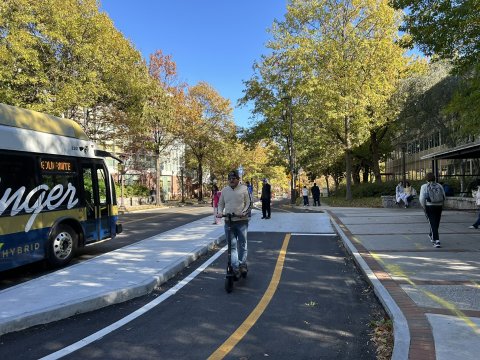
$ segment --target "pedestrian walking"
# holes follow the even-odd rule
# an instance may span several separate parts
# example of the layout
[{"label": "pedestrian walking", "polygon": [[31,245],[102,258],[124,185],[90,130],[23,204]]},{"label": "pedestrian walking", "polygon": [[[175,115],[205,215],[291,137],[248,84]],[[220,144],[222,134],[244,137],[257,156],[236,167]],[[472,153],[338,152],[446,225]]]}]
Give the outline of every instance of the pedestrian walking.
[{"label": "pedestrian walking", "polygon": [[270,219],[271,217],[271,186],[268,182],[267,178],[263,179],[263,183],[261,195],[262,213],[262,219]]},{"label": "pedestrian walking", "polygon": [[[253,185],[248,181],[247,180],[245,186],[246,184],[249,193],[252,200],[252,208],[253,206]],[[248,215],[250,218],[251,216],[251,210],[250,208]]]},{"label": "pedestrian walking", "polygon": [[[478,185],[477,188],[476,195],[475,193],[476,204],[479,209],[480,209],[480,185]],[[476,222],[472,225],[468,227],[471,229],[478,229],[478,228],[480,224],[480,210]]]},{"label": "pedestrian walking", "polygon": [[303,206],[308,206],[309,204],[308,194],[308,190],[305,184],[304,187],[302,189],[303,202]]},{"label": "pedestrian walking", "polygon": [[441,248],[439,237],[439,231],[438,231],[440,223],[443,206],[445,198],[445,193],[443,187],[435,181],[435,177],[433,173],[426,173],[426,179],[427,183],[422,185],[420,191],[419,200],[421,205],[425,211],[426,216],[429,222],[430,226],[429,238],[435,248]]},{"label": "pedestrian walking", "polygon": [[241,178],[235,169],[228,174],[228,180],[229,184],[222,189],[219,201],[217,217],[221,218],[223,214],[234,214],[229,225],[225,221],[225,236],[231,243],[231,261],[234,274],[237,278],[248,271],[247,266],[247,250],[248,246],[247,242],[248,222],[249,220],[248,215],[252,202],[247,187],[239,182]]},{"label": "pedestrian walking", "polygon": [[156,192],[154,188],[152,187],[149,194],[150,194],[150,203],[153,204],[156,202]]},{"label": "pedestrian walking", "polygon": [[218,211],[218,205],[221,194],[221,191],[219,191],[218,186],[214,184],[212,188],[212,203],[214,220],[213,224],[219,224],[221,220],[221,219],[217,217]]},{"label": "pedestrian walking", "polygon": [[314,183],[311,189],[311,191],[313,199],[313,206],[321,206],[320,201],[320,188]]}]

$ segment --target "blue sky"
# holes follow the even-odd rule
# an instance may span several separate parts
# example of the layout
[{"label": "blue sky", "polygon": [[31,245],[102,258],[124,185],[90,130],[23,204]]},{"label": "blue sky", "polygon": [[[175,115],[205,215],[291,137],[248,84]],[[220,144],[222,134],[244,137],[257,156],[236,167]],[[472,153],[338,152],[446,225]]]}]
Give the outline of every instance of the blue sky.
[{"label": "blue sky", "polygon": [[268,53],[265,44],[271,37],[267,30],[272,24],[274,19],[283,20],[286,9],[286,0],[121,0],[100,0],[101,10],[107,13],[114,23],[116,28],[124,34],[142,54],[146,60],[150,54],[160,49],[165,54],[171,55],[177,66],[179,79],[191,85],[195,85],[200,81],[205,81],[215,88],[220,95],[230,100],[234,109],[234,118],[237,125],[248,127],[251,123],[248,108],[236,108],[237,100],[242,96],[243,80],[248,80],[253,73],[252,66],[255,60],[259,60],[261,55]]}]

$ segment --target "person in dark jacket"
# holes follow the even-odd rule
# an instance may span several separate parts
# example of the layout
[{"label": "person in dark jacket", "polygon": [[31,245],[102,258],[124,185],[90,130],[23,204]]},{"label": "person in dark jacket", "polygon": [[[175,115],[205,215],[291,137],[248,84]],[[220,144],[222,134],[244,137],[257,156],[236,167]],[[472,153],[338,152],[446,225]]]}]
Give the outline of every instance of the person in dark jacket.
[{"label": "person in dark jacket", "polygon": [[424,210],[430,226],[429,238],[435,248],[440,248],[441,246],[439,238],[439,231],[438,231],[441,219],[442,211],[445,198],[445,193],[443,187],[439,184],[435,182],[435,177],[433,173],[426,173],[426,184],[421,185],[419,201]]},{"label": "person in dark jacket", "polygon": [[311,189],[311,191],[313,199],[313,206],[321,206],[320,201],[320,188],[314,183]]},{"label": "person in dark jacket", "polygon": [[268,180],[265,178],[263,181],[262,192],[261,192],[262,214],[262,219],[270,219],[271,215],[271,186],[272,185],[268,184]]}]

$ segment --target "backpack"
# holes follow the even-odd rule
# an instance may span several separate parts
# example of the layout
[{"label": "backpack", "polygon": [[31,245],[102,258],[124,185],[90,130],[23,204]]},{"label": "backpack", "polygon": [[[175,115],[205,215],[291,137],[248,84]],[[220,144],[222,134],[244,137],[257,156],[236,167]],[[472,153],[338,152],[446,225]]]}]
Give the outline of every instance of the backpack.
[{"label": "backpack", "polygon": [[426,201],[432,203],[443,203],[444,199],[444,195],[442,190],[443,190],[441,185],[437,183],[429,183],[427,186],[427,194]]}]

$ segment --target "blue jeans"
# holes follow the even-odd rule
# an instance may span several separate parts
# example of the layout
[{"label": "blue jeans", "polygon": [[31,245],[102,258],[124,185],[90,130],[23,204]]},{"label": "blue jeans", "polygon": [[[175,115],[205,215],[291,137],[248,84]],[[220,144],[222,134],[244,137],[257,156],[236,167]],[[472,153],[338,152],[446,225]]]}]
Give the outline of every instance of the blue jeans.
[{"label": "blue jeans", "polygon": [[248,221],[232,221],[229,232],[229,226],[228,221],[225,221],[225,235],[228,242],[228,237],[230,237],[231,245],[231,261],[233,269],[238,269],[241,264],[246,264],[247,258],[247,241]]}]

